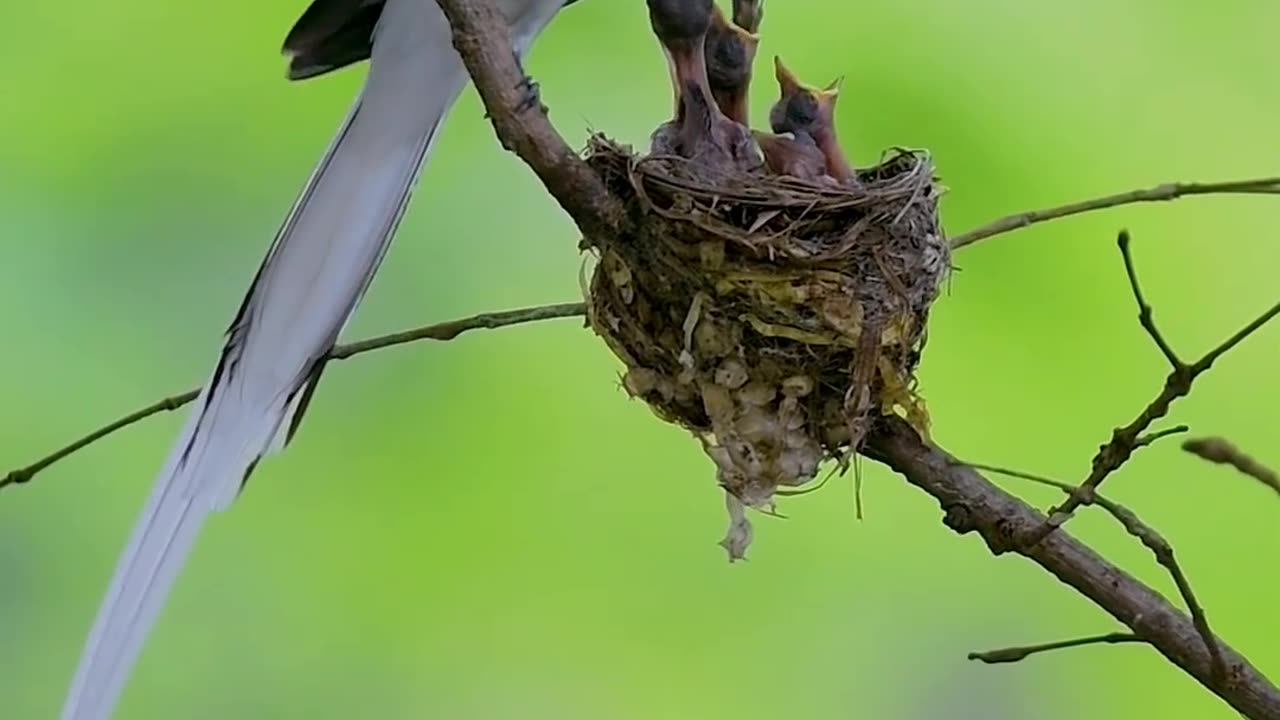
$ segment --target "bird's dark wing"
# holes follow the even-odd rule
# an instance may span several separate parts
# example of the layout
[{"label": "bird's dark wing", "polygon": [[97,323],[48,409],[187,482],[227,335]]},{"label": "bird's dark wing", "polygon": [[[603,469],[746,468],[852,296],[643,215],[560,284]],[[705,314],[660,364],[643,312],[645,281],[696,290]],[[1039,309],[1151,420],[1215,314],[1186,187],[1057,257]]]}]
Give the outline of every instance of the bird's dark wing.
[{"label": "bird's dark wing", "polygon": [[302,80],[318,76],[368,59],[371,53],[373,30],[384,8],[385,0],[314,0],[288,33],[282,49],[290,59],[287,77],[291,80]]},{"label": "bird's dark wing", "polygon": [[[373,31],[385,5],[385,0],[313,0],[287,35],[282,50],[290,59],[287,76],[289,80],[299,81],[319,76],[368,59],[371,53]],[[566,8],[579,0],[565,0],[562,6]]]}]

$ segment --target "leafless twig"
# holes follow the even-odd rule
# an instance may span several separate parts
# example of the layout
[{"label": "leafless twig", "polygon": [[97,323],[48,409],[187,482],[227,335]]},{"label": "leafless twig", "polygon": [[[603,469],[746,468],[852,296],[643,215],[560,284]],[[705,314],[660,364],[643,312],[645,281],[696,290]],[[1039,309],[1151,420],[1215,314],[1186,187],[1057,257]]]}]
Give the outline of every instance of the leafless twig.
[{"label": "leafless twig", "polygon": [[1168,413],[1173,403],[1189,393],[1195,380],[1210,369],[1216,361],[1280,313],[1279,302],[1190,366],[1178,359],[1155,325],[1132,268],[1129,233],[1121,231],[1118,242],[1138,305],[1143,326],[1173,366],[1161,390],[1132,423],[1113,431],[1111,440],[1103,445],[1093,460],[1090,474],[1064,502],[1050,512],[1047,522],[1024,540],[1028,545],[1040,542],[1068,519],[1075,510],[1088,499],[1102,482],[1125,463],[1140,445],[1140,439],[1150,426]]},{"label": "leafless twig", "polygon": [[1280,476],[1273,470],[1241,451],[1233,444],[1223,438],[1210,437],[1190,439],[1182,443],[1182,449],[1212,463],[1229,465],[1241,473],[1255,479],[1280,494]]},{"label": "leafless twig", "polygon": [[1171,201],[1182,197],[1212,194],[1280,194],[1280,178],[1273,177],[1248,180],[1213,183],[1169,183],[1146,189],[1135,190],[1047,209],[1026,212],[1006,217],[953,237],[951,241],[953,249],[961,248],[987,238],[1024,228],[1039,223],[1083,213],[1137,203]]},{"label": "leafless twig", "polygon": [[1062,649],[1099,644],[1145,643],[1146,641],[1131,633],[1109,633],[1101,635],[1080,638],[1028,646],[1018,646],[986,651],[969,653],[967,657],[971,660],[976,660],[989,664],[1015,663],[1035,654]]},{"label": "leafless twig", "polygon": [[1163,354],[1174,372],[1185,367],[1185,363],[1181,360],[1155,324],[1152,309],[1145,299],[1136,273],[1131,250],[1131,239],[1127,231],[1121,231],[1118,238],[1118,244],[1129,283],[1139,311],[1138,318],[1140,324]]},{"label": "leafless twig", "polygon": [[922,438],[903,420],[887,416],[871,430],[863,454],[883,463],[938,500],[944,512],[944,524],[961,534],[977,532],[994,554],[1015,553],[1028,558],[1102,608],[1156,650],[1248,718],[1266,720],[1280,719],[1280,690],[1226,643],[1218,643],[1227,671],[1223,676],[1214,671],[1214,661],[1193,622],[1154,590],[1112,563],[1062,529],[1030,547],[1017,541],[1044,523],[1045,516],[1018,498],[997,487],[978,472]]},{"label": "leafless twig", "polygon": [[1174,435],[1187,433],[1191,429],[1185,425],[1178,425],[1163,430],[1155,431],[1139,436],[1135,442],[1135,446],[1140,448],[1149,446],[1160,440]]},{"label": "leafless twig", "polygon": [[[550,319],[585,315],[584,303],[566,303],[557,305],[541,306],[500,312],[484,313],[465,318],[421,327],[335,347],[331,354],[331,359],[340,360],[376,350],[422,340],[449,341],[468,331],[479,329],[492,329]],[[194,400],[198,394],[198,390],[191,391],[163,399],[108,424],[27,466],[11,471],[0,480],[0,488],[27,482],[44,469],[95,442],[153,415],[178,409]]]},{"label": "leafless twig", "polygon": [[[1191,616],[1194,625],[1210,654],[1215,673],[1221,676],[1225,673],[1225,666],[1217,638],[1210,628],[1205,611],[1197,599],[1188,579],[1175,557],[1173,548],[1162,535],[1144,522],[1130,509],[1093,491],[1084,503],[1095,505],[1102,508],[1120,522],[1127,532],[1136,538],[1151,551],[1156,560],[1171,576]],[[988,472],[1021,479],[1056,488],[1071,496],[1077,491],[1077,487],[1069,483],[1020,471],[989,465],[969,463],[970,467]],[[1163,436],[1168,436],[1172,432],[1164,431]],[[1180,428],[1170,428],[1174,432]]]}]

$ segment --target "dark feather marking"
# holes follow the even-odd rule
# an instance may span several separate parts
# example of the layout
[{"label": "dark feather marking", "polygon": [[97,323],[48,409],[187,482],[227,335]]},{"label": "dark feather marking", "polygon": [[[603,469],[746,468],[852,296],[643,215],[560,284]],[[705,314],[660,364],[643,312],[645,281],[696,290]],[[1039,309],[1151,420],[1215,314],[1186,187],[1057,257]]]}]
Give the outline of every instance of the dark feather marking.
[{"label": "dark feather marking", "polygon": [[381,0],[314,0],[289,32],[283,45],[284,52],[290,56],[288,79],[303,80],[319,76],[368,59],[372,51],[372,35],[386,3]]},{"label": "dark feather marking", "polygon": [[[275,255],[280,244],[291,229],[314,191],[317,182],[309,182],[294,204],[291,213],[277,235],[267,255],[259,266],[249,287],[226,333],[227,339],[208,385],[209,393],[203,406],[197,426],[204,422],[224,377],[231,377],[235,371],[244,337],[249,332],[251,325],[248,309],[262,279],[263,273]],[[354,124],[360,111],[358,104],[352,111],[349,119],[332,145],[334,152],[340,146],[346,134]],[[327,170],[336,152],[326,154],[313,176],[317,181]],[[179,462],[179,467],[188,460],[197,433],[193,432],[186,445]]]}]

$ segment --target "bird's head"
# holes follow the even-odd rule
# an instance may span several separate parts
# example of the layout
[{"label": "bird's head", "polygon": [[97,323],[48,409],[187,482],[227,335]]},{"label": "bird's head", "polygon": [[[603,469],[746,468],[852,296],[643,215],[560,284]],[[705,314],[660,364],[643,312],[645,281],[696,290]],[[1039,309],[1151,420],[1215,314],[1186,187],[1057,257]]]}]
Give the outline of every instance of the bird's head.
[{"label": "bird's head", "polygon": [[775,76],[779,85],[780,97],[770,111],[770,123],[774,132],[800,132],[817,135],[833,127],[835,108],[843,78],[839,78],[824,88],[804,84],[783,62],[780,57],[775,57]]}]

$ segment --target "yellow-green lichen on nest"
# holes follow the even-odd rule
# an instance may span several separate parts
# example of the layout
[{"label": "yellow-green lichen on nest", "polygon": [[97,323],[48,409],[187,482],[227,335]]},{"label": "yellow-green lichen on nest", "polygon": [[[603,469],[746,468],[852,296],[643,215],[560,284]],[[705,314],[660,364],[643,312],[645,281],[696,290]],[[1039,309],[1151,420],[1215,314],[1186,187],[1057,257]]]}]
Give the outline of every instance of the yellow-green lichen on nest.
[{"label": "yellow-green lichen on nest", "polygon": [[801,486],[814,478],[823,460],[847,461],[877,415],[897,413],[925,432],[928,419],[913,376],[925,342],[928,313],[950,269],[950,252],[937,218],[939,189],[928,154],[896,150],[875,167],[859,172],[860,184],[841,188],[760,174],[709,175],[681,158],[642,158],[599,135],[591,140],[587,161],[626,204],[629,230],[618,238],[586,238],[598,261],[589,287],[589,322],[627,368],[623,383],[630,394],[645,401],[660,418],[692,431],[714,462],[732,519],[724,544],[732,559],[743,557],[751,533],[744,507],[770,507],[777,488]]}]

